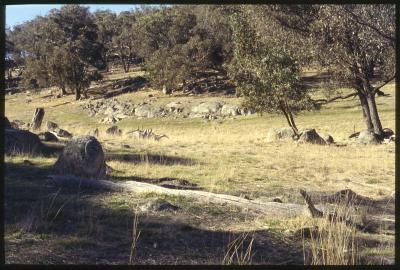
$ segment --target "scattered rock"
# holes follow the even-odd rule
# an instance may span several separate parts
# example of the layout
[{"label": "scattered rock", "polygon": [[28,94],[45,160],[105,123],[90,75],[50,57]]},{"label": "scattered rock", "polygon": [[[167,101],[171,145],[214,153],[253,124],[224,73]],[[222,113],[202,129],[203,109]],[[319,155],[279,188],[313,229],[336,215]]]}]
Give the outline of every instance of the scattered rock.
[{"label": "scattered rock", "polygon": [[50,131],[54,131],[58,128],[59,128],[58,124],[54,122],[50,121],[47,121],[46,124],[47,130]]},{"label": "scattered rock", "polygon": [[283,203],[283,201],[279,198],[275,198],[274,197],[273,202]]},{"label": "scattered rock", "polygon": [[295,134],[293,130],[289,127],[283,127],[285,128],[271,129],[269,130],[267,134],[266,139],[267,142],[271,142],[279,140],[284,140],[293,139],[293,137]]},{"label": "scattered rock", "polygon": [[392,130],[388,128],[384,128],[383,131],[383,133],[382,138],[385,139],[390,139],[390,137],[394,135],[394,134],[393,130]]},{"label": "scattered rock", "polygon": [[334,142],[334,140],[332,136],[328,134],[324,134],[322,137],[323,140],[328,144],[333,144]]},{"label": "scattered rock", "polygon": [[135,108],[135,113],[134,111],[135,116],[139,117],[148,118],[153,118],[160,115],[163,110],[162,108],[154,108],[147,104],[143,105],[142,105]]},{"label": "scattered rock", "polygon": [[67,143],[55,164],[53,165],[52,173],[58,175],[72,175],[80,177],[93,178],[98,179],[104,177],[106,173],[106,167],[104,153],[101,145],[95,137],[86,135],[87,136],[79,136],[74,138]]},{"label": "scattered rock", "polygon": [[109,128],[106,131],[107,134],[112,135],[120,135],[118,136],[122,135],[122,131],[117,127],[119,126],[113,126]]},{"label": "scattered rock", "polygon": [[13,120],[11,123],[12,128],[16,129],[20,129],[24,127],[26,124],[25,122],[18,120]]},{"label": "scattered rock", "polygon": [[226,104],[222,106],[221,111],[221,115],[224,116],[236,116],[240,114],[240,108],[236,105],[228,104]]},{"label": "scattered rock", "polygon": [[38,134],[39,138],[43,141],[52,142],[57,142],[59,141],[57,137],[57,136],[50,132],[46,131],[46,132]]},{"label": "scattered rock", "polygon": [[182,102],[173,102],[169,103],[165,106],[168,110],[169,112],[173,112],[178,113],[182,112],[184,108],[182,104],[180,103]]},{"label": "scattered rock", "polygon": [[180,209],[181,208],[174,205],[173,205],[167,201],[162,199],[157,199],[153,201],[151,201],[140,207],[140,210],[146,212],[152,211],[154,212],[165,211],[170,210],[175,211]]},{"label": "scattered rock", "polygon": [[318,144],[322,145],[326,145],[326,143],[319,135],[316,131],[315,129],[307,129],[302,131],[298,141],[304,143]]},{"label": "scattered rock", "polygon": [[58,137],[72,138],[73,136],[72,134],[65,130],[60,128],[56,128],[54,131]]},{"label": "scattered rock", "polygon": [[10,129],[5,129],[5,138],[4,151],[6,155],[17,154],[41,154],[43,149],[43,145],[37,135],[28,131],[9,128]]},{"label": "scattered rock", "polygon": [[365,144],[379,144],[379,141],[378,136],[374,133],[370,131],[366,130],[365,130],[359,133],[357,140],[357,142]]},{"label": "scattered rock", "polygon": [[99,121],[100,123],[109,124],[113,124],[118,122],[119,120],[116,118],[112,116],[111,117],[107,117],[102,119]]},{"label": "scattered rock", "polygon": [[192,107],[191,112],[195,115],[216,114],[214,113],[216,113],[220,110],[222,106],[220,102],[214,101],[210,101],[212,102],[204,102],[196,106]]}]

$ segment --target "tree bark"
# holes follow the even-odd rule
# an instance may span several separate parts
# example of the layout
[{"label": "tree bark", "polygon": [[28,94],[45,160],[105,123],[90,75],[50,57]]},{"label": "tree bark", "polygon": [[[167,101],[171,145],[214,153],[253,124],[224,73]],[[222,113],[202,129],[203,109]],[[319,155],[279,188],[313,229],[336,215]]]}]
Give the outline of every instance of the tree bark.
[{"label": "tree bark", "polygon": [[32,130],[36,130],[40,128],[45,113],[44,108],[36,108],[35,111],[32,121]]},{"label": "tree bark", "polygon": [[81,92],[80,88],[76,88],[75,91],[75,100],[79,100],[81,97]]},{"label": "tree bark", "polygon": [[288,114],[291,121],[293,127],[296,131],[296,135],[298,135],[298,129],[295,123],[294,118],[291,111],[289,110],[288,109]]},{"label": "tree bark", "polygon": [[363,116],[367,126],[367,128],[369,131],[373,131],[374,129],[371,118],[369,105],[368,104],[367,99],[365,95],[361,93],[358,93],[363,112]]},{"label": "tree bark", "polygon": [[280,107],[289,125],[292,129],[297,137],[298,136],[299,136],[297,127],[296,127],[294,123],[293,116],[292,116],[290,111],[288,112],[283,104],[281,104]]},{"label": "tree bark", "polygon": [[368,106],[370,111],[370,116],[373,127],[373,132],[379,136],[381,136],[383,132],[382,125],[379,117],[374,94],[370,95],[369,95],[366,97]]}]

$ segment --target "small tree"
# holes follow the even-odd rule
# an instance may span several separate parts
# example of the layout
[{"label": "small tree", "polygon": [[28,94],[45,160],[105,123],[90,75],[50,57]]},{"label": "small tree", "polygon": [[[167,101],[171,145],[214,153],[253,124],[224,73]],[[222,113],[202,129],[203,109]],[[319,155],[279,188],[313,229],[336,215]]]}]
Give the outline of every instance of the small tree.
[{"label": "small tree", "polygon": [[294,120],[294,115],[299,111],[312,108],[312,104],[308,95],[307,89],[300,84],[299,75],[299,67],[295,60],[283,49],[275,44],[267,44],[262,42],[244,14],[235,13],[232,17],[232,21],[234,52],[234,58],[229,72],[237,84],[240,94],[245,97],[244,106],[255,109],[258,113],[269,112],[279,112],[284,115],[289,125],[297,136],[299,135],[297,127]]},{"label": "small tree", "polygon": [[77,5],[65,5],[59,10],[56,9],[51,11],[49,17],[49,24],[53,27],[47,41],[54,45],[48,51],[48,55],[51,63],[48,70],[51,75],[51,81],[62,89],[69,88],[75,93],[76,100],[80,99],[82,92],[90,86],[91,77],[88,71],[90,66],[99,67],[104,67],[104,63],[101,55],[102,49],[102,45],[98,43],[97,30],[93,15],[89,12],[89,8]]}]

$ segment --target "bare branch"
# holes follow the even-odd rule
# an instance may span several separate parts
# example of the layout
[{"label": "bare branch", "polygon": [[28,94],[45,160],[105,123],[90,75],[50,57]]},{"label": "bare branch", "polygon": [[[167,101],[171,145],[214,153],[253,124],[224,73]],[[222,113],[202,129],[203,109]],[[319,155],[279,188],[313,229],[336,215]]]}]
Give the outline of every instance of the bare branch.
[{"label": "bare branch", "polygon": [[375,93],[381,88],[387,84],[394,79],[395,79],[396,75],[395,73],[393,76],[388,79],[378,86],[376,87],[374,87],[374,93]]},{"label": "bare branch", "polygon": [[351,93],[351,94],[344,96],[339,96],[329,99],[323,99],[313,100],[313,103],[316,104],[326,104],[334,101],[338,99],[346,99],[352,97],[354,97],[358,95],[358,93]]}]

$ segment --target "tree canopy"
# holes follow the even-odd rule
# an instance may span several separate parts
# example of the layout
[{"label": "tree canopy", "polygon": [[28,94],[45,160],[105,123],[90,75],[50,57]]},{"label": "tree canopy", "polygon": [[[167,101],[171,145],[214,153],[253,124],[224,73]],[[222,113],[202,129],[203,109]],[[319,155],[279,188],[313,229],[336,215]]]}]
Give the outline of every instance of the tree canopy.
[{"label": "tree canopy", "polygon": [[96,70],[109,70],[110,66],[119,63],[127,73],[133,65],[142,65],[153,87],[179,90],[188,88],[210,71],[226,76],[246,98],[246,102],[261,112],[283,111],[296,130],[292,115],[301,110],[312,108],[308,90],[303,86],[300,78],[302,69],[317,67],[329,72],[335,82],[352,89],[353,93],[344,97],[340,95],[330,100],[355,96],[359,98],[367,128],[380,136],[382,129],[375,97],[382,94],[381,88],[395,77],[395,5],[359,5],[347,4],[343,5],[218,5],[206,6],[178,5],[156,8],[141,8],[116,14],[108,10],[91,13],[87,7],[76,5],[66,5],[52,11],[46,16],[39,16],[6,32],[8,64],[10,70],[14,64],[25,66],[22,83],[28,87],[58,86],[64,94],[74,92],[78,100],[93,80],[92,72]]}]

